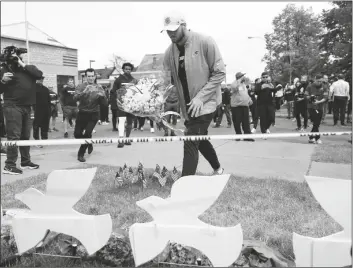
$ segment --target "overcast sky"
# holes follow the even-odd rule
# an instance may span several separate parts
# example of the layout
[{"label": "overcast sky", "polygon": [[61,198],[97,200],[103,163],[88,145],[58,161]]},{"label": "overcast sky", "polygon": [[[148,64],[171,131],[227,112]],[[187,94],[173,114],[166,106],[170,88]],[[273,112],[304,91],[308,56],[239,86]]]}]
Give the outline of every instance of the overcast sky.
[{"label": "overcast sky", "polygon": [[[266,65],[260,61],[265,53],[265,41],[261,39],[248,39],[247,36],[258,36],[263,37],[265,33],[272,33],[272,20],[289,2],[140,2],[27,2],[27,16],[29,22],[67,46],[78,49],[79,64],[78,69],[84,69],[89,67],[89,60],[95,60],[91,67],[100,68],[113,66],[110,60],[114,53],[138,65],[145,54],[163,53],[171,41],[166,33],[160,33],[163,27],[163,17],[169,10],[179,10],[185,15],[188,28],[194,31],[210,35],[216,40],[227,67],[227,82],[233,78],[235,73],[239,71],[245,72],[252,78],[258,77]],[[1,2],[1,25],[24,21],[25,2]],[[321,13],[322,9],[328,9],[333,7],[327,2],[294,2],[297,6],[312,7],[315,14]]]}]

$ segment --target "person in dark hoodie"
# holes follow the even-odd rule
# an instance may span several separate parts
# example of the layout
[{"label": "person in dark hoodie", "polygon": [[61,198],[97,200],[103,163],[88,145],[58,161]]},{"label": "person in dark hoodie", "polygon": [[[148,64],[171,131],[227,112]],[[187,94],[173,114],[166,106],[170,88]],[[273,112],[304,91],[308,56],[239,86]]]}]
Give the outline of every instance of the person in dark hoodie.
[{"label": "person in dark hoodie", "polygon": [[[256,131],[258,123],[259,115],[258,117],[257,105],[257,101],[255,91],[255,85],[253,84],[249,86],[247,86],[248,90],[248,95],[250,96],[252,103],[249,107],[251,114],[252,118],[252,122],[250,124],[254,125],[253,126],[251,132],[252,134],[256,133]],[[255,82],[256,84],[256,81],[260,81],[260,77],[255,80]]]},{"label": "person in dark hoodie", "polygon": [[[49,125],[51,114],[51,103],[50,92],[48,88],[43,85],[44,77],[43,75],[42,78],[37,81],[36,88],[36,101],[33,125],[33,138],[38,141],[40,138],[44,140],[48,139]],[[42,146],[38,146],[36,147],[42,148]],[[38,136],[40,131],[40,137]]]},{"label": "person in dark hoodie", "polygon": [[[99,119],[99,115],[100,105],[107,105],[108,103],[104,90],[101,86],[96,83],[96,74],[94,69],[90,68],[85,71],[85,75],[87,79],[87,81],[77,87],[75,93],[73,97],[75,101],[79,101],[78,112],[75,126],[74,135],[76,139],[83,139],[92,137],[92,132],[97,123]],[[93,150],[93,144],[82,144],[79,149],[78,154],[78,161],[82,162],[86,161],[84,157],[85,152],[88,148],[88,154],[91,154]]]},{"label": "person in dark hoodie", "polygon": [[[313,125],[311,132],[319,132],[319,128],[321,123],[323,112],[323,106],[326,101],[327,103],[329,93],[328,90],[324,84],[322,75],[317,75],[314,82],[308,87],[308,108],[309,112]],[[320,135],[310,135],[309,138],[309,143],[320,144],[323,142],[320,139]]]},{"label": "person in dark hoodie", "polygon": [[[22,60],[22,58],[14,53],[12,56],[15,60],[9,61],[6,66],[1,67],[1,73],[0,94],[4,92],[4,105],[3,110],[6,124],[7,138],[8,141],[29,140],[32,126],[31,113],[32,106],[36,104],[36,81],[42,77],[43,73],[35,65],[26,65]],[[38,169],[39,165],[32,163],[30,155],[30,146],[22,146],[19,148],[21,156],[20,170],[16,166],[18,155],[18,147],[14,146],[9,146],[7,149],[7,157],[3,171],[4,174],[18,175],[23,173],[21,169]]]},{"label": "person in dark hoodie", "polygon": [[[134,66],[130,63],[124,63],[122,67],[123,72],[114,82],[112,90],[114,95],[115,94],[119,95],[119,91],[121,92],[124,90],[122,84],[125,83],[130,83],[137,84],[137,80],[131,75],[132,70],[133,72]],[[119,137],[124,137],[125,123],[126,122],[127,123],[126,130],[126,137],[130,137],[134,117],[132,114],[124,112],[117,107],[117,115],[119,118],[119,123],[118,127],[119,133]],[[124,143],[119,143],[117,147],[121,149],[125,145],[132,145],[129,141]]]},{"label": "person in dark hoodie", "polygon": [[[294,104],[295,108],[295,112],[297,124],[297,131],[305,131],[307,128],[308,119],[307,108],[307,99],[308,101],[307,95],[308,97],[307,91],[306,91],[304,86],[302,86],[301,82],[297,81],[295,85]],[[304,128],[302,127],[301,120],[300,116],[302,116],[304,120]]]},{"label": "person in dark hoodie", "polygon": [[267,72],[263,72],[261,75],[261,81],[255,87],[255,92],[258,97],[257,100],[258,111],[260,118],[260,124],[261,132],[269,134],[271,130],[269,130],[271,125],[274,121],[275,109],[274,100],[274,94],[277,90],[271,82],[271,78]]}]

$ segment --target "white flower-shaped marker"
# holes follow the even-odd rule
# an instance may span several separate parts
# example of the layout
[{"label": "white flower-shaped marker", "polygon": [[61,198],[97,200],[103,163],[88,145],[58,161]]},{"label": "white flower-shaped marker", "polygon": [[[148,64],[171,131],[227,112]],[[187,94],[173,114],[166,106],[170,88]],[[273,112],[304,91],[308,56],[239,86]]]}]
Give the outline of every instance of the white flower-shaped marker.
[{"label": "white flower-shaped marker", "polygon": [[351,265],[352,261],[351,256],[351,248],[352,244],[351,233],[352,228],[351,223],[352,200],[351,191],[351,180],[336,179],[310,176],[304,176],[315,198],[326,212],[337,222],[343,227],[343,231],[321,238],[315,238],[303,236],[293,233],[293,246],[297,267],[341,267]]},{"label": "white flower-shaped marker", "polygon": [[30,249],[40,242],[48,230],[73,236],[79,240],[87,250],[88,254],[93,254],[107,243],[112,231],[112,221],[109,214],[94,216],[82,214],[74,210],[73,207],[82,197],[88,189],[93,179],[96,172],[96,168],[90,169],[66,170],[57,170],[50,173],[47,180],[47,188],[46,195],[36,189],[30,188],[19,194],[15,195],[15,198],[21,201],[31,209],[28,212],[15,215],[11,222],[19,253],[20,255]]},{"label": "white flower-shaped marker", "polygon": [[164,199],[156,196],[152,196],[137,202],[136,204],[145,210],[153,217],[154,221],[147,223],[136,223],[131,226],[129,230],[129,235],[136,267],[154,258],[163,251],[169,241],[172,241],[199,249],[208,257],[214,266],[220,267],[225,267],[231,265],[238,257],[242,249],[243,235],[240,223],[234,227],[218,227],[207,224],[197,218],[214,203],[222,192],[229,179],[230,175],[219,175],[217,176],[190,176],[182,177],[173,184],[170,198]]}]

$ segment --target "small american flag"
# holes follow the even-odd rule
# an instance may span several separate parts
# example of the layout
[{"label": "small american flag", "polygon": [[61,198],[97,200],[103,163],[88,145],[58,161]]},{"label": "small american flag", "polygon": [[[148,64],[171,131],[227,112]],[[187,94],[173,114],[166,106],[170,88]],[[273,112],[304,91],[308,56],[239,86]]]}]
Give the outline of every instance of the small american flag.
[{"label": "small american flag", "polygon": [[164,166],[161,173],[160,177],[159,182],[162,187],[164,187],[167,181],[167,173],[168,171],[165,166]]},{"label": "small american flag", "polygon": [[157,164],[154,172],[152,176],[158,179],[158,182],[161,177],[160,172],[161,172],[160,170],[160,166]]},{"label": "small american flag", "polygon": [[119,170],[116,174],[114,183],[118,185],[119,187],[123,185],[123,180],[122,176],[123,172],[123,168],[122,170],[121,166]]},{"label": "small american flag", "polygon": [[171,177],[174,182],[179,179],[179,175],[175,166],[173,170],[171,173]]},{"label": "small american flag", "polygon": [[142,184],[143,188],[147,188],[147,181],[144,174],[144,169],[142,163],[140,162],[138,166],[138,171],[137,169],[138,177],[138,182],[139,180]]}]

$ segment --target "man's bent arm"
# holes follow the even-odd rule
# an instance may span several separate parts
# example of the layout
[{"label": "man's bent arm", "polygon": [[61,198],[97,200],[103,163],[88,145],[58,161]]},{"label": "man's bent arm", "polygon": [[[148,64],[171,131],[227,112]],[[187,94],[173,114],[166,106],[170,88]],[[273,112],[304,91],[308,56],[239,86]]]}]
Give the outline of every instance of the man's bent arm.
[{"label": "man's bent arm", "polygon": [[25,65],[24,70],[29,74],[34,77],[34,78],[39,79],[42,77],[43,73],[43,72],[39,70],[36,66],[32,65]]},{"label": "man's bent arm", "polygon": [[208,100],[210,95],[214,94],[215,88],[221,84],[224,80],[226,75],[224,63],[219,50],[214,40],[209,36],[206,42],[208,42],[203,46],[206,46],[205,51],[206,49],[206,60],[210,69],[211,73],[208,81],[205,85],[195,97],[199,99],[204,103]]}]

